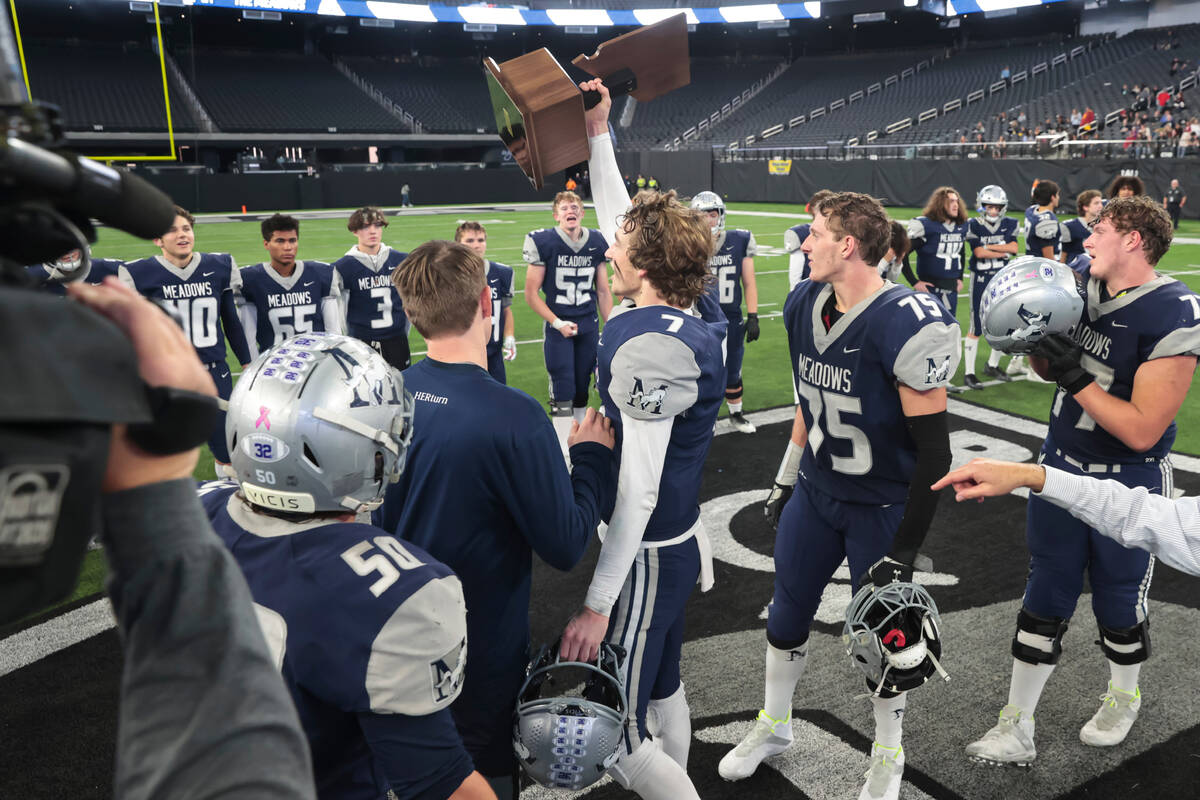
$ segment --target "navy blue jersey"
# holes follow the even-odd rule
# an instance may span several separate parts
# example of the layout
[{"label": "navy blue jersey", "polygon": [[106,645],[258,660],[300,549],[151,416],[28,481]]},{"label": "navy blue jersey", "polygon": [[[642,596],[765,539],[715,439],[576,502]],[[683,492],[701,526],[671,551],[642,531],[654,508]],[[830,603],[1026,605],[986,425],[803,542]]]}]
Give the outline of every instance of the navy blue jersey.
[{"label": "navy blue jersey", "polygon": [[843,315],[827,333],[822,318],[826,303],[834,297],[829,284],[805,282],[789,293],[784,309],[795,385],[808,433],[800,470],[802,477],[825,494],[846,502],[877,505],[905,502],[916,461],[916,448],[908,434],[896,384],[901,383],[920,391],[946,386],[956,370],[959,354],[959,329],[956,321],[933,296],[888,283]]},{"label": "navy blue jersey", "polygon": [[353,247],[331,266],[340,275],[348,334],[365,341],[377,341],[407,335],[408,322],[403,310],[401,298],[391,282],[392,271],[408,256],[406,252],[396,251],[382,244],[379,253],[374,256],[364,253]]},{"label": "navy blue jersey", "polygon": [[945,223],[934,221],[922,215],[908,222],[908,233],[916,255],[916,273],[919,280],[936,282],[962,279],[964,266],[963,249],[968,227],[966,222],[960,224],[952,221]]},{"label": "navy blue jersey", "polygon": [[611,318],[603,329],[598,353],[597,384],[607,417],[611,420],[618,443],[616,457],[620,462],[622,414],[645,420],[674,419],[655,506],[644,531],[643,541],[669,540],[689,530],[699,516],[698,499],[704,461],[711,443],[714,423],[725,392],[725,373],[722,342],[725,330],[688,312],[661,305],[635,307]]},{"label": "navy blue jersey", "polygon": [[180,270],[161,255],[127,263],[120,269],[138,292],[149,298],[162,301],[172,306],[179,315],[186,334],[195,348],[201,361],[207,363],[223,363],[226,359],[226,337],[239,363],[246,364],[252,360],[235,304],[235,295],[241,280],[240,271],[229,254],[194,253],[188,265]]},{"label": "navy blue jersey", "polygon": [[1052,210],[1039,211],[1037,206],[1033,205],[1026,209],[1025,220],[1026,255],[1043,256],[1043,247],[1051,247],[1055,258],[1061,248],[1061,229],[1056,216]]},{"label": "navy blue jersey", "polygon": [[236,484],[221,480],[201,486],[201,501],[216,533],[231,552],[246,577],[267,643],[294,701],[311,748],[317,793],[322,798],[377,800],[390,788],[400,797],[448,797],[474,768],[454,727],[448,707],[461,691],[467,654],[465,609],[460,581],[448,568],[409,543],[403,543],[373,526],[320,520],[298,524],[256,513],[236,494]]},{"label": "navy blue jersey", "polygon": [[418,545],[452,568],[462,580],[467,604],[471,652],[463,694],[452,710],[469,753],[482,773],[500,776],[512,772],[511,717],[527,660],[530,641],[529,606],[533,552],[557,569],[570,569],[581,557],[605,507],[610,506],[616,485],[604,485],[605,496],[598,492],[600,470],[612,480],[611,452],[597,443],[572,447],[574,480],[568,475],[555,431],[538,402],[522,392],[494,381],[480,366],[424,359],[403,372],[406,389],[414,396],[413,438],[400,480],[389,488],[377,518],[380,527]]},{"label": "navy blue jersey", "polygon": [[1065,262],[1069,264],[1081,255],[1085,254],[1084,241],[1091,236],[1092,230],[1080,218],[1075,218],[1061,225],[1060,238],[1062,250],[1065,256]]},{"label": "navy blue jersey", "polygon": [[1008,263],[1011,257],[991,259],[978,259],[974,254],[974,248],[979,246],[1000,245],[1016,242],[1018,237],[1018,221],[1008,217],[1002,217],[994,223],[982,218],[973,218],[968,221],[967,244],[971,251],[970,270],[975,275],[988,278]]},{"label": "navy blue jersey", "polygon": [[266,262],[242,268],[239,298],[248,338],[255,342],[260,352],[297,334],[313,332],[327,332],[323,306],[326,300],[341,298],[340,279],[329,264],[316,261],[297,261],[291,276],[283,277]]},{"label": "navy blue jersey", "polygon": [[[119,260],[92,258],[88,267],[84,274],[73,282],[80,282],[92,284],[100,284],[107,276],[117,276],[119,269],[124,263]],[[65,284],[52,278],[51,268],[44,264],[26,267],[29,276],[36,282],[38,288],[53,294],[66,295]]]},{"label": "navy blue jersey", "polygon": [[716,297],[726,316],[731,319],[740,319],[742,315],[742,297],[743,259],[756,256],[757,246],[753,235],[749,230],[739,229],[727,229],[718,234],[714,243],[714,253],[709,261],[709,269],[715,280],[709,287],[708,292]]},{"label": "navy blue jersey", "polygon": [[496,353],[501,349],[504,336],[503,327],[503,310],[511,306],[513,294],[513,280],[514,274],[512,268],[498,262],[487,261],[487,283],[491,292],[492,306],[492,328],[487,347],[489,355]]},{"label": "navy blue jersey", "polygon": [[785,250],[790,254],[789,271],[789,286],[795,286],[800,280],[809,279],[810,267],[807,257],[801,249],[804,241],[810,235],[811,223],[802,223],[788,229],[785,233]]},{"label": "navy blue jersey", "polygon": [[[1179,355],[1200,355],[1200,298],[1183,283],[1167,276],[1160,276],[1117,297],[1104,302],[1100,300],[1101,281],[1090,278],[1090,268],[1082,273],[1087,280],[1088,301],[1082,320],[1072,333],[1084,352],[1081,364],[1109,394],[1128,401],[1131,397],[1136,371],[1145,361]],[[1173,421],[1158,442],[1146,452],[1135,452],[1100,426],[1084,412],[1076,399],[1059,388],[1052,406],[1048,442],[1084,463],[1143,463],[1150,458],[1162,458],[1168,454],[1177,433]]]},{"label": "navy blue jersey", "polygon": [[529,264],[546,268],[542,288],[548,308],[559,318],[574,320],[581,317],[594,316],[597,310],[596,293],[596,273],[604,267],[608,244],[599,230],[583,229],[586,234],[577,241],[571,240],[559,227],[532,231],[526,237],[523,249],[524,259]]}]

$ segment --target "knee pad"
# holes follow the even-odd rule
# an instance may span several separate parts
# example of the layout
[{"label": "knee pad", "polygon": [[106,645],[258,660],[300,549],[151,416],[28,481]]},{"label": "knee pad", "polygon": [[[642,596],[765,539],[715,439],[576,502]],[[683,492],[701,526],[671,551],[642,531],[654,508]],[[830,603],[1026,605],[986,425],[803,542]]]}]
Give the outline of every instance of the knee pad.
[{"label": "knee pad", "polygon": [[680,719],[690,720],[690,708],[687,702],[684,686],[682,681],[677,690],[668,697],[659,699],[651,699],[648,704],[646,726],[649,733],[653,736],[657,736],[664,731],[669,729],[673,721]]},{"label": "knee pad", "polygon": [[1022,608],[1018,614],[1017,629],[1012,645],[1012,654],[1014,658],[1030,664],[1057,664],[1062,654],[1062,639],[1068,628],[1069,620],[1061,618],[1043,618]]},{"label": "knee pad", "polygon": [[744,393],[744,387],[740,384],[735,388],[727,388],[725,394],[726,400],[733,400],[735,401],[742,398]]},{"label": "knee pad", "polygon": [[656,741],[650,740],[639,744],[632,754],[623,754],[616,764],[609,768],[609,773],[623,787],[638,794],[644,800],[700,800],[685,770],[664,753]]},{"label": "knee pad", "polygon": [[573,413],[573,406],[571,400],[561,401],[552,400],[550,403],[551,417],[572,417]]},{"label": "knee pad", "polygon": [[785,640],[776,638],[767,630],[767,638],[768,644],[772,647],[782,651],[801,651],[802,656],[806,654],[807,643],[809,636],[806,634],[803,639],[789,640]]},{"label": "knee pad", "polygon": [[580,394],[576,394],[572,399],[572,405],[576,408],[586,408],[588,404],[589,396],[586,390]]},{"label": "knee pad", "polygon": [[1131,665],[1144,662],[1149,658],[1151,651],[1148,620],[1144,620],[1133,627],[1121,629],[1111,628],[1099,624],[1100,639],[1096,642],[1101,648],[1107,658],[1114,663],[1122,665]]}]

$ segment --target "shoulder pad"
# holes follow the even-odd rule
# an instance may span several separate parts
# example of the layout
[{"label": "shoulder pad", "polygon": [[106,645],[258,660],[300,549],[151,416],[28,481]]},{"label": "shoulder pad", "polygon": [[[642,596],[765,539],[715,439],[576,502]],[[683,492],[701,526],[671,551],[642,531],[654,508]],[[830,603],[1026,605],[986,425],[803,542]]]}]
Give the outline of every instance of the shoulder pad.
[{"label": "shoulder pad", "polygon": [[523,245],[523,257],[526,263],[534,265],[543,265],[544,263],[535,237],[543,231],[538,231],[530,232],[525,238]]},{"label": "shoulder pad", "polygon": [[801,249],[802,242],[795,228],[789,228],[784,235],[784,240],[785,250],[790,253]]},{"label": "shoulder pad", "polygon": [[[653,420],[668,419],[685,411],[694,404],[698,396],[698,379],[701,373],[696,361],[696,355],[685,342],[665,332],[647,331],[632,337],[621,344],[611,361],[610,396],[621,412],[637,419]],[[661,316],[685,318],[683,312]]]},{"label": "shoulder pad", "polygon": [[1056,239],[1060,236],[1059,222],[1054,217],[1049,217],[1036,220],[1033,229],[1034,234],[1037,238],[1046,239]]},{"label": "shoulder pad", "polygon": [[907,224],[907,233],[911,239],[925,237],[925,228],[923,222],[923,216],[909,220]]}]

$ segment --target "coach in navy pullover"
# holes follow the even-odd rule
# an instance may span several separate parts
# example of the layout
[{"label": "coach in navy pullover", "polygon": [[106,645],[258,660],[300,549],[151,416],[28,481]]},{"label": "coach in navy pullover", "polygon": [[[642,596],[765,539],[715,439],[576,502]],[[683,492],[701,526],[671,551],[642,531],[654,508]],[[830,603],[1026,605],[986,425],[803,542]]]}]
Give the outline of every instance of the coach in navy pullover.
[{"label": "coach in navy pullover", "polygon": [[482,259],[466,246],[434,240],[415,249],[393,275],[407,313],[428,344],[429,356],[404,372],[405,384],[415,399],[414,435],[402,479],[387,491],[378,526],[416,544],[453,569],[462,581],[467,607],[468,658],[463,692],[451,709],[464,742],[477,767],[503,798],[515,783],[516,765],[511,742],[511,718],[527,662],[530,634],[529,609],[532,552],[557,569],[568,570],[580,560],[600,519],[615,502],[614,439],[608,422],[591,410],[569,438],[573,474],[567,472],[555,431],[539,403],[525,393],[498,383],[486,371],[486,344],[491,328],[492,304]]}]

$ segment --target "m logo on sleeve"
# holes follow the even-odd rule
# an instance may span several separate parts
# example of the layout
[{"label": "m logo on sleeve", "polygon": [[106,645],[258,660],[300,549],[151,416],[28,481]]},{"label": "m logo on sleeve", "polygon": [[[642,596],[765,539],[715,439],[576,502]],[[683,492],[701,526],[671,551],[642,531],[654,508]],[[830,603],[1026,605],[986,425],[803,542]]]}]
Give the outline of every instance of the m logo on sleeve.
[{"label": "m logo on sleeve", "polygon": [[629,407],[637,407],[642,411],[654,414],[661,414],[663,405],[667,394],[667,385],[663,384],[646,391],[642,379],[635,377],[634,384],[629,396],[628,403]]},{"label": "m logo on sleeve", "polygon": [[453,700],[461,692],[466,662],[467,643],[465,637],[450,651],[440,658],[430,663],[434,703],[440,704]]},{"label": "m logo on sleeve", "polygon": [[927,372],[925,381],[927,385],[933,385],[948,380],[949,376],[951,361],[951,356],[948,355],[943,357],[940,364],[936,358],[927,358]]}]

